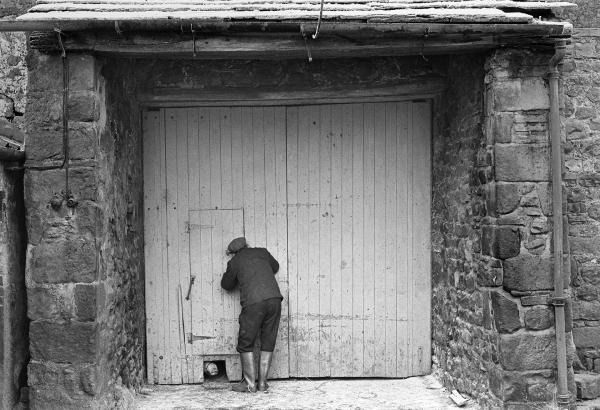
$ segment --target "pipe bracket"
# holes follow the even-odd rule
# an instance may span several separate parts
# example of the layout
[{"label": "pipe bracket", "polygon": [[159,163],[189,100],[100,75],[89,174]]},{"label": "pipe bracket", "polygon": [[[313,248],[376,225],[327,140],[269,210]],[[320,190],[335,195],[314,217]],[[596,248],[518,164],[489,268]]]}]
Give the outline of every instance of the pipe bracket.
[{"label": "pipe bracket", "polygon": [[568,298],[564,296],[560,296],[562,297],[553,297],[549,298],[548,303],[554,306],[565,306],[567,302]]}]

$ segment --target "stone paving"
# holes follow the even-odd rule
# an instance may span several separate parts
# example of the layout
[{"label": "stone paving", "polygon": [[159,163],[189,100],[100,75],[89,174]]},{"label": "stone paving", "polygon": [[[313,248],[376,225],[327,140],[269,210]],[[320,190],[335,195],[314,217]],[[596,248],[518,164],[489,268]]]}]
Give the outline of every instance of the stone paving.
[{"label": "stone paving", "polygon": [[[340,379],[290,380],[269,381],[271,388],[268,393],[249,394],[232,392],[228,383],[206,383],[202,385],[150,386],[142,390],[145,393],[136,395],[136,408],[140,410],[169,409],[177,410],[218,409],[315,409],[323,410],[334,409],[452,409],[459,408],[448,398],[449,392],[444,389],[430,376],[401,379]],[[473,403],[469,402],[463,409],[480,409]]]}]

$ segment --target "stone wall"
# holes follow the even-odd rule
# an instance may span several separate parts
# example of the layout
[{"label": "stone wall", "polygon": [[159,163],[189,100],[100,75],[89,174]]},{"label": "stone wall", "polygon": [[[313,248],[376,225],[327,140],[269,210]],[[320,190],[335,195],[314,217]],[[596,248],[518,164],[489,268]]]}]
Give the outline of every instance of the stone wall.
[{"label": "stone wall", "polygon": [[[533,408],[555,400],[556,356],[553,309],[547,302],[553,288],[552,271],[552,218],[548,121],[549,100],[546,76],[550,55],[526,51],[502,50],[489,55],[484,63],[455,63],[450,65],[448,90],[445,99],[454,102],[444,114],[443,127],[434,141],[434,165],[433,186],[433,308],[434,350],[437,372],[448,385],[476,397],[482,405],[494,407],[503,402],[507,408]],[[567,339],[570,365],[574,355],[570,320],[567,320]],[[565,284],[569,283],[567,262]],[[568,385],[574,391],[573,377]]]},{"label": "stone wall", "polygon": [[492,158],[481,125],[484,120],[484,55],[464,57],[452,57],[448,70],[448,88],[438,106],[440,127],[433,140],[432,209],[432,334],[435,371],[448,387],[473,396],[479,403],[492,407],[499,407],[502,402],[490,392],[489,373],[494,370],[498,361],[497,333],[492,323],[490,293],[484,287],[501,285],[501,264],[482,258],[482,222],[486,215],[487,185],[493,177],[491,173]]},{"label": "stone wall", "polygon": [[25,220],[23,200],[23,179],[22,172],[8,170],[19,164],[5,163],[0,165],[0,320],[3,325],[2,334],[0,338],[0,409],[14,409],[22,398],[27,401],[27,392],[20,390],[26,386],[27,377],[26,373],[28,357],[28,337],[27,333],[25,281],[24,270],[25,246],[26,239],[24,229]]},{"label": "stone wall", "polygon": [[[488,204],[489,214],[482,235],[492,242],[490,247],[482,246],[482,250],[492,264],[502,264],[498,273],[503,288],[491,288],[493,318],[500,336],[499,347],[500,369],[492,378],[491,385],[495,394],[518,408],[519,403],[526,408],[536,402],[552,402],[555,398],[556,349],[553,308],[547,303],[553,289],[552,196],[549,135],[548,126],[549,94],[546,77],[550,55],[513,50],[501,50],[491,56],[487,64],[486,84],[487,88],[487,110],[486,131],[488,142],[494,146],[494,182]],[[575,392],[571,365],[574,354],[570,308],[567,304],[567,344],[570,391]],[[565,289],[569,284],[569,258],[564,259]],[[488,282],[487,286],[499,285]],[[564,246],[567,254],[566,240]]]},{"label": "stone wall", "polygon": [[[573,333],[578,359],[576,366],[578,372],[589,372],[600,373],[600,178],[600,3],[593,0],[575,0],[579,8],[565,12],[563,17],[571,21],[575,27],[570,53],[564,64],[564,127],[566,135],[564,172],[567,197],[567,214],[569,225],[568,233],[572,258],[573,314],[574,328]],[[582,376],[578,380],[579,395],[584,398],[591,398],[600,395],[600,374],[594,377]]]},{"label": "stone wall", "polygon": [[68,113],[69,125],[69,199],[66,195],[66,170],[63,165],[62,94],[62,58],[31,52],[28,59],[30,78],[26,120],[28,140],[25,187],[28,239],[27,265],[28,313],[31,320],[29,377],[31,408],[104,408],[115,403],[126,408],[132,397],[120,384],[140,385],[144,325],[143,300],[141,205],[141,145],[136,132],[138,111],[125,95],[126,77],[105,82],[100,71],[100,64],[91,55],[69,54],[68,59],[70,76]]},{"label": "stone wall", "polygon": [[573,263],[573,286],[574,294],[573,317],[575,326],[574,334],[582,369],[592,370],[600,373],[600,262],[598,258],[600,254],[600,108],[600,29],[596,35],[589,33],[575,35],[572,57],[564,64],[565,108],[563,112],[565,119],[566,142],[565,149],[565,179],[567,194],[567,212],[569,224],[569,239]]},{"label": "stone wall", "polygon": [[[0,409],[12,409],[20,400],[22,387],[27,384],[26,367],[28,358],[27,323],[26,315],[24,273],[24,236],[23,176],[22,172],[7,171],[5,166],[12,167],[19,164],[0,164],[0,316],[3,327],[0,344]],[[25,59],[27,52],[25,33],[4,33],[0,34],[0,136],[20,142],[24,140],[23,114],[26,102],[27,74]],[[31,5],[34,1],[12,0],[0,0],[0,19],[11,19]],[[26,399],[27,395],[24,391],[22,396]]]},{"label": "stone wall", "polygon": [[142,150],[140,109],[135,98],[136,73],[133,69],[133,62],[126,60],[106,60],[101,62],[103,83],[106,89],[106,124],[101,136],[101,147],[103,167],[100,184],[100,195],[106,202],[104,225],[109,229],[101,246],[101,278],[104,282],[103,295],[106,301],[100,316],[101,329],[100,338],[105,369],[110,374],[109,381],[117,386],[138,387],[145,381],[144,359],[145,355],[145,322],[143,230],[143,203]]}]

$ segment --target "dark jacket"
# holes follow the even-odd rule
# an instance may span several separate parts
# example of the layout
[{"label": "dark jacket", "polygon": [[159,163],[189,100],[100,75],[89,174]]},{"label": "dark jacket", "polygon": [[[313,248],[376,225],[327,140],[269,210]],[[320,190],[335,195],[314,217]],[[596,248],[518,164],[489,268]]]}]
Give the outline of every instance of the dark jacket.
[{"label": "dark jacket", "polygon": [[221,282],[221,287],[227,290],[232,290],[238,282],[240,286],[240,302],[242,307],[248,306],[271,298],[278,298],[283,299],[278,285],[274,275],[279,269],[279,265],[276,259],[264,248],[243,248],[228,262],[226,271],[223,275]]}]

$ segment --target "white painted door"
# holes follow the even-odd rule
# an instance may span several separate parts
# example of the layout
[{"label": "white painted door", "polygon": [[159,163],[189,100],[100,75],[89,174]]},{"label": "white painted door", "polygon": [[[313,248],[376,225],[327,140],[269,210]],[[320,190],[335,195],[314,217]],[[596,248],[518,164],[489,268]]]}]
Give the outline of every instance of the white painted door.
[{"label": "white painted door", "polygon": [[427,373],[430,367],[430,106],[428,102],[381,103],[322,105],[287,108],[288,235],[290,330],[290,377],[403,377]]},{"label": "white painted door", "polygon": [[430,105],[425,102],[343,104],[294,107],[221,107],[164,109],[144,112],[144,149],[146,289],[149,382],[169,384],[202,382],[202,357],[235,354],[240,296],[222,291],[219,281],[228,261],[223,254],[229,240],[244,233],[251,246],[265,246],[282,265],[276,277],[285,298],[272,372],[273,377],[397,377],[426,373],[430,366],[430,266],[429,257]]}]

